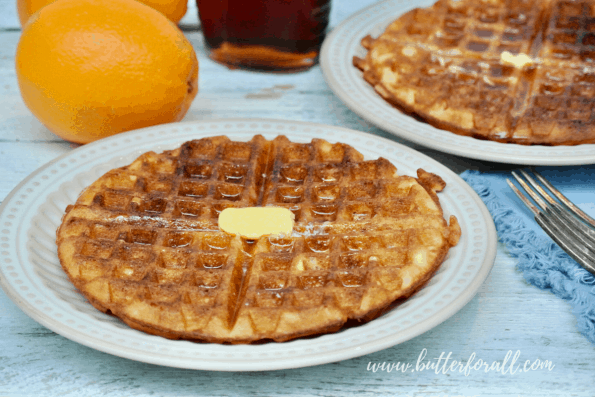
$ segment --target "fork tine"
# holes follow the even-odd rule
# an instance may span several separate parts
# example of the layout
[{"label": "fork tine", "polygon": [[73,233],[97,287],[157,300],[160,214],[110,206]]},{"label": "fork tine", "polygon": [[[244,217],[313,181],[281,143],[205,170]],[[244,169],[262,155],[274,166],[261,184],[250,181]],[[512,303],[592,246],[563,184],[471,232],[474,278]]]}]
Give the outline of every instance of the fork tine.
[{"label": "fork tine", "polygon": [[[507,180],[508,184],[524,203],[535,215],[535,219],[539,226],[565,251],[578,263],[591,273],[595,275],[595,261],[591,259],[594,255],[595,251],[595,246],[581,234],[577,234],[573,227],[568,226],[561,217],[551,211],[551,207],[547,207],[542,211],[531,203],[529,199],[520,192],[508,178]],[[523,189],[531,196],[536,196],[539,200],[543,202],[530,188],[525,181],[513,172],[513,174]]]},{"label": "fork tine", "polygon": [[[539,213],[539,209],[533,205],[529,199],[521,193],[519,189],[514,185],[510,179],[506,178],[506,181],[513,191],[530,210],[536,215]],[[514,170],[512,173],[513,173],[514,176]]]},{"label": "fork tine", "polygon": [[[562,222],[566,221],[572,225],[569,231],[579,239],[584,239],[585,244],[595,253],[595,231],[585,224],[578,218],[574,216],[564,207],[546,192],[528,173],[523,170],[520,171],[527,180],[547,202],[541,201],[542,205],[540,204],[541,208],[547,212],[550,215],[557,218],[563,218]],[[535,194],[526,189],[529,187],[525,184],[520,185],[531,195],[534,200],[536,199]],[[515,177],[518,181],[520,179]]]},{"label": "fork tine", "polygon": [[521,173],[533,188],[551,205],[555,205],[556,201],[524,170],[520,170]]},{"label": "fork tine", "polygon": [[575,205],[558,190],[545,178],[539,173],[536,170],[532,169],[533,174],[537,177],[539,181],[551,191],[567,208],[579,217],[592,226],[595,227],[595,220]]},{"label": "fork tine", "polygon": [[512,174],[515,179],[521,186],[542,209],[545,210],[547,207],[546,203],[536,194],[520,176],[513,171],[512,170]]}]

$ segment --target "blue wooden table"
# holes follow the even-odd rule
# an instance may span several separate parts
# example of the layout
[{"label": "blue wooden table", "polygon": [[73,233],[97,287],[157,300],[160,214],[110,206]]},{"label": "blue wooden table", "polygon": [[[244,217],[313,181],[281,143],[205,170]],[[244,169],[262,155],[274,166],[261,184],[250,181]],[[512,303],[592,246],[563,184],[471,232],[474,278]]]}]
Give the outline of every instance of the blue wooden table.
[{"label": "blue wooden table", "polygon": [[[492,272],[474,299],[450,319],[428,332],[398,346],[355,359],[315,367],[267,372],[230,373],[184,370],[146,364],[108,355],[78,344],[50,331],[29,318],[0,290],[0,396],[187,396],[194,395],[217,396],[261,395],[340,396],[593,396],[595,347],[577,332],[574,318],[567,303],[526,283],[504,248],[499,246],[496,261]],[[206,58],[200,31],[197,27],[196,8],[190,3],[190,10],[182,22],[185,33],[196,49],[200,64],[200,91],[184,121],[239,117],[252,117],[309,121],[346,127],[389,138],[420,150],[458,172],[469,168],[483,170],[511,167],[452,156],[415,146],[376,128],[354,114],[339,101],[326,85],[319,67],[297,74],[270,74],[227,69]],[[77,147],[54,136],[37,121],[22,102],[15,77],[14,56],[20,34],[14,0],[0,0],[0,202],[27,175],[43,164]],[[509,361],[502,371],[484,371],[484,366],[466,372],[442,371],[439,358],[450,355],[450,360],[477,363],[480,359],[487,363]],[[371,0],[334,0],[331,25],[336,26],[342,19],[375,2]],[[408,364],[414,368],[420,363],[434,363],[439,369],[420,367],[415,372],[387,371],[375,365],[382,362]],[[516,364],[549,361],[550,368],[511,372],[509,366],[516,354]]]}]

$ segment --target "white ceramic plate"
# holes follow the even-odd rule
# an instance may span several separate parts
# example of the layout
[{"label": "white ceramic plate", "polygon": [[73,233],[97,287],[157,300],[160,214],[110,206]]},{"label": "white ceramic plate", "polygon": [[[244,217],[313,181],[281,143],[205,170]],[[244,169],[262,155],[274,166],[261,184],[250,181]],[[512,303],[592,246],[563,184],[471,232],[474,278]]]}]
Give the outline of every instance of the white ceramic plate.
[{"label": "white ceramic plate", "polygon": [[[433,328],[461,309],[474,295],[491,270],[496,254],[496,234],[493,222],[483,202],[469,186],[454,173],[432,159],[411,149],[388,140],[352,130],[316,124],[285,121],[238,119],[163,125],[125,133],[83,146],[38,169],[15,188],[0,206],[0,284],[9,297],[28,315],[50,329],[72,340],[101,351],[135,360],[174,367],[228,371],[266,370],[300,367],[332,362],[364,355],[401,343]],[[298,142],[308,142],[314,137],[343,142],[356,147],[368,160],[383,156],[395,164],[401,174],[414,175],[418,167],[441,175],[448,186],[439,196],[446,216],[453,214],[458,217],[462,230],[461,242],[449,252],[447,259],[427,286],[401,305],[379,318],[367,324],[316,338],[258,345],[228,345],[206,344],[170,340],[133,330],[117,319],[96,310],[74,289],[61,267],[56,253],[55,234],[66,206],[75,202],[81,191],[108,170],[129,164],[142,153],[151,150],[158,152],[176,147],[188,140],[217,135],[226,135],[234,140],[248,141],[255,134],[263,134],[268,140],[281,133]]]},{"label": "white ceramic plate", "polygon": [[400,112],[383,99],[362,77],[362,73],[351,64],[353,56],[364,58],[367,52],[360,44],[361,39],[368,34],[377,38],[393,20],[404,13],[416,7],[426,7],[432,5],[436,0],[386,0],[361,11],[342,23],[333,30],[324,42],[321,52],[320,61],[325,79],[333,92],[353,111],[361,117],[380,128],[395,135],[436,150],[465,157],[502,163],[541,165],[578,165],[595,163],[595,145],[561,146],[554,147],[542,146],[529,146],[485,141],[455,134],[416,120]]}]

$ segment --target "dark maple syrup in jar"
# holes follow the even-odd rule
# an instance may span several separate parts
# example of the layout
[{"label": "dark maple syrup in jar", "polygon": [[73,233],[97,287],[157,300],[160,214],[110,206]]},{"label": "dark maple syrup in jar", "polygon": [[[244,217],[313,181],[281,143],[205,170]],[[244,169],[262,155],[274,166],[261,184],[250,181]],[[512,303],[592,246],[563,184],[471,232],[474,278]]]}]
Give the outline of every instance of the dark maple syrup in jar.
[{"label": "dark maple syrup in jar", "polygon": [[264,70],[293,71],[307,69],[317,62],[319,52],[328,25],[331,0],[197,0],[202,29],[211,59],[232,67],[239,67]]}]

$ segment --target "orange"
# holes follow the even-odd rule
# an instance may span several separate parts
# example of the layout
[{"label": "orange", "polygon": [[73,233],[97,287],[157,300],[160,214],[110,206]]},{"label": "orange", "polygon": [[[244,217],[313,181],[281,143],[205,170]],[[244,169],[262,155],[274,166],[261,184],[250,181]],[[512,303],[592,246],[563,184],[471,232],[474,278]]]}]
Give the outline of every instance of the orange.
[{"label": "orange", "polygon": [[35,13],[25,26],[17,46],[16,69],[19,86],[24,102],[36,117],[51,131],[64,139],[79,143],[85,143],[121,132],[153,125],[182,120],[198,91],[198,61],[192,45],[174,24],[157,11],[134,0],[58,0]]},{"label": "orange", "polygon": [[[168,19],[177,24],[187,12],[187,0],[137,0],[163,13]],[[30,16],[43,7],[57,0],[17,0],[17,9],[21,25],[24,26]]]}]

